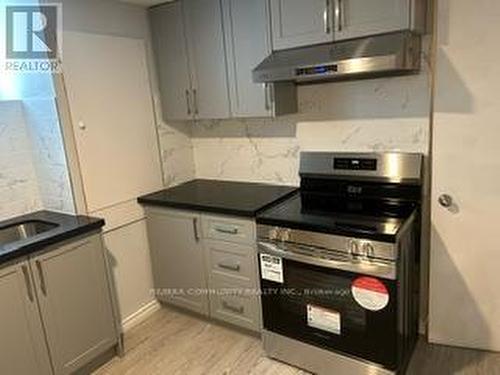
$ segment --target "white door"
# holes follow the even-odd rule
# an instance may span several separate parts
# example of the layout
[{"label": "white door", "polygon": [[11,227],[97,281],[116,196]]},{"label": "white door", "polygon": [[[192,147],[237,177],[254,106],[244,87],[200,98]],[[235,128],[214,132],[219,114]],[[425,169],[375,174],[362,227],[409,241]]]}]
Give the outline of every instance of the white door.
[{"label": "white door", "polygon": [[410,28],[410,0],[339,0],[336,2],[339,11],[337,20],[336,29],[334,34],[335,40],[341,40],[402,30]]},{"label": "white door", "polygon": [[184,0],[183,4],[184,8],[189,52],[189,59],[193,72],[193,84],[192,99],[195,115],[198,119],[220,119],[230,117],[230,108],[227,73],[227,66],[225,53],[221,3],[220,0]]},{"label": "white door", "polygon": [[[499,96],[500,72],[498,41],[500,12],[500,2],[491,0],[465,1],[444,0],[438,2],[438,23],[437,85],[436,89],[433,150],[432,237],[430,256],[430,300],[429,341],[436,343],[500,351],[500,245],[496,235],[499,230],[500,190],[500,128],[499,124],[500,112]],[[442,205],[437,201],[441,197]]]},{"label": "white door", "polygon": [[150,15],[154,45],[155,50],[159,83],[162,99],[162,103],[163,117],[168,120],[188,120],[193,118],[192,98],[191,87],[190,68],[188,60],[182,5],[179,1],[174,3],[166,4],[152,9]]},{"label": "white door", "polygon": [[333,42],[333,25],[332,12],[333,0],[270,0],[271,8],[271,17],[273,37],[273,50],[280,50],[315,44]]},{"label": "white door", "polygon": [[49,356],[37,303],[33,282],[29,269],[29,264],[25,261],[0,268],[0,374],[31,374],[48,375],[52,373]]},{"label": "white door", "polygon": [[272,116],[272,104],[270,86],[253,82],[252,75],[252,70],[271,53],[271,46],[267,4],[267,0],[223,0],[224,20],[227,47],[228,65],[231,99],[231,112],[234,117],[263,117]]},{"label": "white door", "polygon": [[76,141],[88,210],[92,212],[135,199],[139,196],[162,187],[161,171],[153,108],[144,41],[137,39],[70,32],[64,32],[64,56],[63,69]]}]

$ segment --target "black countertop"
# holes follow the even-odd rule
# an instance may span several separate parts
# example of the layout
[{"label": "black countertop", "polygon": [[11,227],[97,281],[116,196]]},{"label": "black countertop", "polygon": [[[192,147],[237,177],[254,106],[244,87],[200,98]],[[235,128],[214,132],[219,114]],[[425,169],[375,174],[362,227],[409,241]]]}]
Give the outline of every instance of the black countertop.
[{"label": "black countertop", "polygon": [[14,242],[4,245],[0,244],[0,264],[39,251],[46,247],[102,228],[105,224],[103,219],[84,216],[77,216],[47,211],[37,212],[17,217],[0,222],[0,230],[28,221],[39,221],[57,224],[57,227],[32,237]]},{"label": "black countertop", "polygon": [[267,208],[273,204],[280,201],[296,191],[296,187],[250,183],[197,179],[178,186],[138,198],[138,202],[145,205],[166,207],[207,212],[227,215],[247,217],[254,217],[262,210]]}]

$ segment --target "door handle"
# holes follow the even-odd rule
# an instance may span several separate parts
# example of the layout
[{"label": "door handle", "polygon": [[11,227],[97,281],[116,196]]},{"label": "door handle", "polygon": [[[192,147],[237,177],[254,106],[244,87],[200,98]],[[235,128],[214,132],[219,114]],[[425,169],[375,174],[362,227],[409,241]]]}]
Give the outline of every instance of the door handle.
[{"label": "door handle", "polygon": [[22,267],[22,271],[25,279],[26,286],[29,299],[32,302],[34,302],[34,297],[33,290],[31,282],[31,277],[30,279],[29,271],[27,266],[23,265]]},{"label": "door handle", "polygon": [[197,218],[193,218],[193,227],[194,237],[196,242],[199,242],[200,239],[198,231],[198,220]]},{"label": "door handle", "polygon": [[191,103],[189,90],[187,88],[185,92],[186,97],[187,109],[187,114],[190,115],[192,114]]},{"label": "door handle", "polygon": [[332,29],[332,0],[326,0],[324,15],[324,30],[326,34],[330,34]]},{"label": "door handle", "polygon": [[441,206],[445,208],[450,208],[452,207],[454,203],[453,199],[450,195],[446,194],[443,194],[439,196],[438,201]]},{"label": "door handle", "polygon": [[335,7],[334,11],[336,31],[341,32],[343,28],[342,24],[343,22],[343,0],[335,0]]},{"label": "door handle", "polygon": [[42,292],[44,296],[47,296],[47,289],[45,279],[41,262],[38,259],[35,263],[38,271],[40,282],[40,287]]},{"label": "door handle", "polygon": [[193,98],[194,114],[197,115],[199,114],[198,102],[197,91],[196,89],[193,89]]}]

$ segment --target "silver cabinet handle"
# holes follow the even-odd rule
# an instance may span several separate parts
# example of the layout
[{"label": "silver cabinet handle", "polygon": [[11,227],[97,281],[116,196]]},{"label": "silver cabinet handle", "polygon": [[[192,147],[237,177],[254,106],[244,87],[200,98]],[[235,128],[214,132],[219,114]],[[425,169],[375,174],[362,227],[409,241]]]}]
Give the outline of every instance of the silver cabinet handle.
[{"label": "silver cabinet handle", "polygon": [[216,227],[215,230],[220,233],[233,235],[237,235],[239,231],[238,228],[228,229]]},{"label": "silver cabinet handle", "polygon": [[22,271],[25,279],[26,286],[29,299],[32,302],[34,302],[34,297],[33,290],[31,282],[31,277],[30,279],[29,271],[27,266],[23,265],[22,267]]},{"label": "silver cabinet handle", "polygon": [[185,93],[186,97],[187,109],[187,114],[190,115],[192,114],[191,103],[190,97],[190,93],[188,89],[186,89]]},{"label": "silver cabinet handle", "polygon": [[344,0],[335,0],[335,10],[334,8],[335,22],[336,30],[339,32],[343,31],[342,30],[343,17],[342,2]]},{"label": "silver cabinet handle", "polygon": [[195,89],[193,89],[193,101],[194,111],[195,115],[198,115],[199,113],[198,103],[197,90]]},{"label": "silver cabinet handle", "polygon": [[326,34],[330,34],[332,29],[332,15],[331,17],[332,11],[332,0],[326,0],[324,15],[324,30]]},{"label": "silver cabinet handle", "polygon": [[441,206],[445,208],[449,208],[453,206],[454,202],[453,203],[453,199],[450,195],[446,194],[441,194],[443,195],[439,196],[438,201]]},{"label": "silver cabinet handle", "polygon": [[193,229],[194,237],[196,242],[199,242],[200,239],[198,231],[198,220],[197,218],[193,218]]},{"label": "silver cabinet handle", "polygon": [[47,289],[43,271],[42,265],[40,261],[39,260],[35,261],[38,272],[40,281],[40,287],[43,294],[45,297],[47,294]]},{"label": "silver cabinet handle", "polygon": [[265,95],[265,109],[266,111],[270,111],[271,109],[270,99],[270,95],[269,91],[270,85],[269,83],[265,83],[264,85]]},{"label": "silver cabinet handle", "polygon": [[244,306],[238,306],[240,307],[233,306],[229,304],[225,301],[222,302],[222,307],[226,310],[230,311],[237,314],[242,315],[244,312]]},{"label": "silver cabinet handle", "polygon": [[238,264],[232,265],[224,263],[218,263],[218,267],[224,269],[236,272],[238,272],[241,270],[241,266]]}]

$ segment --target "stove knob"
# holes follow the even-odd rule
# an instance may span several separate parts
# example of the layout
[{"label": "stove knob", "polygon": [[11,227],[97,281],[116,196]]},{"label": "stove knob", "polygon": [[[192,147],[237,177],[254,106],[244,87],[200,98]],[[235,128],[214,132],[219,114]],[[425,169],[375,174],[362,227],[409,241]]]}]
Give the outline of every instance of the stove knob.
[{"label": "stove knob", "polygon": [[268,235],[270,240],[278,240],[279,233],[279,229],[276,227],[270,230]]},{"label": "stove knob", "polygon": [[365,256],[369,258],[373,258],[375,254],[373,245],[369,242],[365,242],[363,246],[363,252]]},{"label": "stove knob", "polygon": [[359,254],[359,247],[358,243],[354,240],[349,240],[347,246],[347,253],[352,256],[353,255]]},{"label": "stove knob", "polygon": [[280,238],[282,242],[288,242],[290,239],[290,230],[288,229],[282,230]]}]

